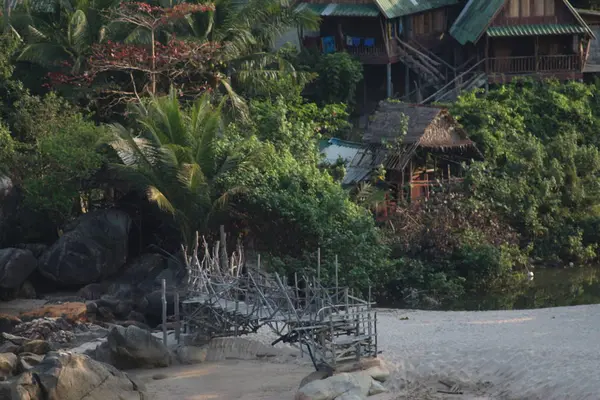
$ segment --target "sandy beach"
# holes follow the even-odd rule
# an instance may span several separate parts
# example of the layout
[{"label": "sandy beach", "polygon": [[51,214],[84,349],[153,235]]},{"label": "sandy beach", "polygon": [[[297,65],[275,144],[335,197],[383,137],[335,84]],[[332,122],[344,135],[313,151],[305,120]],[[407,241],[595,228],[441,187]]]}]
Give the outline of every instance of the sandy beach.
[{"label": "sandy beach", "polygon": [[[600,364],[600,305],[533,310],[473,312],[440,312],[405,310],[379,310],[378,317],[379,346],[383,356],[393,367],[392,377],[388,385],[392,392],[387,399],[530,400],[600,400],[600,382],[597,378]],[[299,382],[311,369],[306,360],[288,364],[229,360],[217,363],[173,367],[162,370],[140,371],[136,374],[146,382],[151,398],[158,400],[174,399],[193,400],[209,399],[222,400],[259,400],[292,399]],[[446,385],[457,386],[462,395],[437,393]],[[267,343],[272,337],[267,331],[253,337]],[[165,374],[165,378],[159,381],[151,378],[158,373]]]}]

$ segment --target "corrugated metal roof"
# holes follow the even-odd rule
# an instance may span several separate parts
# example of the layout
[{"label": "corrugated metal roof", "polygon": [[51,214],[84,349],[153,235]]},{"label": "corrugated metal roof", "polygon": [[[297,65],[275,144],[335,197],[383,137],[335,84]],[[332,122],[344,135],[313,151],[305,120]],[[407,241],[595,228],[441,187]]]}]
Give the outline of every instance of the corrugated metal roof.
[{"label": "corrugated metal roof", "polygon": [[449,32],[457,41],[463,45],[469,42],[476,42],[489,24],[492,19],[505,3],[505,0],[469,0],[459,16],[452,26]]},{"label": "corrugated metal roof", "polygon": [[504,37],[527,36],[557,35],[566,34],[586,33],[586,29],[580,25],[570,24],[541,24],[539,25],[529,25],[507,26],[495,26],[487,29],[487,34],[491,37]]},{"label": "corrugated metal roof", "polygon": [[321,16],[356,17],[376,17],[381,13],[375,4],[317,4],[301,3],[297,9],[299,10],[308,9]]},{"label": "corrugated metal roof", "polygon": [[374,0],[387,18],[395,18],[407,15],[414,14],[437,8],[458,4],[461,0]]},{"label": "corrugated metal roof", "polygon": [[[459,16],[450,29],[450,34],[460,43],[464,45],[469,42],[476,43],[479,38],[489,25],[494,17],[504,4],[506,0],[469,0],[469,1]],[[563,0],[564,3],[575,18],[579,23],[582,30],[573,33],[587,33],[593,37],[595,37],[592,31],[579,14],[571,5],[568,0]]]},{"label": "corrugated metal roof", "polygon": [[324,162],[328,164],[335,164],[340,158],[344,160],[345,163],[349,163],[363,146],[359,143],[349,142],[334,138],[333,138],[328,141],[328,145],[321,150],[321,152],[324,156]]}]

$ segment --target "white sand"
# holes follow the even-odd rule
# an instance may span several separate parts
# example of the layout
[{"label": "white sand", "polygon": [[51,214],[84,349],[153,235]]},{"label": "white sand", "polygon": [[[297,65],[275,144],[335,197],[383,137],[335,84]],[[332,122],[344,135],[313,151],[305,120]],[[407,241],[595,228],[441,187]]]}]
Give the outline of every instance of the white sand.
[{"label": "white sand", "polygon": [[[397,366],[393,375],[392,388],[402,393],[402,388],[436,384],[439,378],[452,384],[458,383],[467,391],[480,394],[485,399],[551,400],[583,399],[600,400],[600,305],[513,311],[466,312],[436,312],[397,310],[391,311],[382,310],[378,314],[379,349],[383,350],[383,357]],[[409,320],[399,320],[407,316]]]}]

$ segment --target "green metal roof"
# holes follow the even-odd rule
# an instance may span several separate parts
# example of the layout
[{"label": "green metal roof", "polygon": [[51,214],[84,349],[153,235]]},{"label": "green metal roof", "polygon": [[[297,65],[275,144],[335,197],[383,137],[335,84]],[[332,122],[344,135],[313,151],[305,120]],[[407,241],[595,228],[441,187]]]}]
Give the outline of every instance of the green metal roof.
[{"label": "green metal roof", "polygon": [[308,9],[321,16],[353,17],[376,17],[381,13],[375,4],[317,4],[301,3],[296,10],[301,10]]},{"label": "green metal roof", "polygon": [[528,36],[556,35],[567,34],[585,33],[586,29],[580,25],[570,24],[542,24],[538,25],[529,25],[507,26],[499,26],[489,27],[487,30],[487,34],[491,37],[505,37]]},{"label": "green metal roof", "polygon": [[403,16],[422,12],[433,9],[458,4],[461,0],[373,0],[379,7],[387,18],[395,18]]},{"label": "green metal roof", "polygon": [[476,42],[494,17],[504,4],[506,0],[470,0],[450,29],[450,33],[457,41],[463,45],[469,42]]},{"label": "green metal roof", "polygon": [[[477,43],[477,41],[492,21],[494,17],[500,10],[504,4],[506,0],[469,0],[465,7],[450,29],[450,33],[457,41],[463,45],[469,42]],[[593,33],[579,14],[571,5],[568,0],[563,0],[564,3],[579,23],[578,30],[564,33],[587,33],[593,37]],[[526,34],[499,34],[495,36],[523,36]],[[561,34],[560,33],[532,33],[527,35],[542,35]],[[514,27],[504,26],[500,28],[510,31]],[[551,25],[537,25],[543,27],[547,27]],[[493,27],[495,29],[501,27]]]}]

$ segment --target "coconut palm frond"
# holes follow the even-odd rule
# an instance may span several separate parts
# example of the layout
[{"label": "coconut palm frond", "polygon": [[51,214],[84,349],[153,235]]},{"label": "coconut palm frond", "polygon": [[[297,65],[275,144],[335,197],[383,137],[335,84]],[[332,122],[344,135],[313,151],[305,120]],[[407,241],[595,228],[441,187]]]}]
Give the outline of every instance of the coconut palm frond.
[{"label": "coconut palm frond", "polygon": [[157,204],[160,209],[168,212],[172,214],[176,214],[176,210],[172,203],[169,200],[167,196],[154,186],[149,186],[147,190],[147,196],[149,200]]}]

